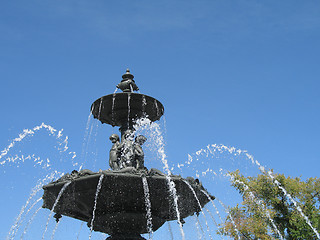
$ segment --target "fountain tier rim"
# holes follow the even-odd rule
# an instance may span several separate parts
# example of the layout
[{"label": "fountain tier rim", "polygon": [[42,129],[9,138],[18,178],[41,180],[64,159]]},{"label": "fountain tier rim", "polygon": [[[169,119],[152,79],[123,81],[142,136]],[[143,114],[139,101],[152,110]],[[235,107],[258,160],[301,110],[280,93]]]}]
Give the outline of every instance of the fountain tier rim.
[{"label": "fountain tier rim", "polygon": [[159,120],[164,113],[164,108],[161,102],[154,98],[150,96],[144,94],[129,92],[125,92],[121,93],[117,93],[106,95],[95,100],[91,107],[91,112],[94,117],[104,123],[114,126],[124,126],[128,125],[132,126],[136,120],[143,117],[147,118],[153,122]]}]

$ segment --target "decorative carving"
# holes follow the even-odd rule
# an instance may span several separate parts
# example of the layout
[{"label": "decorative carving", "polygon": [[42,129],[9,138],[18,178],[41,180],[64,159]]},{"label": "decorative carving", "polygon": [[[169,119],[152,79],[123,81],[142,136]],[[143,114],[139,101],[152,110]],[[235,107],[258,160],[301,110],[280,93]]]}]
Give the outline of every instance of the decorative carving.
[{"label": "decorative carving", "polygon": [[131,74],[129,69],[127,69],[125,74],[122,76],[123,80],[117,85],[117,88],[121,89],[124,92],[129,92],[138,91],[139,89],[136,84],[134,80],[133,81],[134,76]]},{"label": "decorative carving", "polygon": [[109,137],[113,144],[112,148],[110,149],[109,158],[109,164],[112,170],[117,171],[126,168],[134,168],[140,170],[145,169],[144,162],[144,154],[142,146],[145,142],[148,139],[142,135],[137,136],[133,142],[133,134],[131,130],[126,130],[122,137],[121,144],[119,141],[119,137],[117,134],[113,134]]},{"label": "decorative carving", "polygon": [[122,136],[121,142],[119,147],[120,161],[120,169],[128,167],[133,167],[133,156],[133,134],[131,130],[126,130]]},{"label": "decorative carving", "polygon": [[109,155],[109,166],[110,166],[112,170],[119,170],[120,168],[120,155],[119,157],[120,147],[119,136],[116,134],[112,134],[109,138],[113,144],[113,145],[110,150]]},{"label": "decorative carving", "polygon": [[135,138],[135,141],[133,145],[134,151],[133,150],[134,156],[133,161],[134,159],[134,165],[136,169],[144,169],[144,153],[142,147],[142,146],[145,142],[148,139],[142,135],[140,135]]},{"label": "decorative carving", "polygon": [[97,174],[99,174],[91,171],[92,170],[87,169],[83,169],[78,172],[77,170],[73,170],[70,174],[68,173],[62,176],[62,177],[52,183],[54,183],[65,182],[74,180],[75,179],[85,176]]}]

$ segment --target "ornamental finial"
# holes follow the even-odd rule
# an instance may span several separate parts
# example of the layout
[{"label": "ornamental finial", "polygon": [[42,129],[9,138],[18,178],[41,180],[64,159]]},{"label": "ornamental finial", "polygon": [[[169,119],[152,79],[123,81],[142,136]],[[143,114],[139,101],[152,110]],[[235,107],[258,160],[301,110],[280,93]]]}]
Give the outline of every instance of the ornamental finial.
[{"label": "ornamental finial", "polygon": [[133,81],[134,76],[131,74],[129,69],[127,69],[125,74],[122,75],[122,80],[117,86],[117,88],[121,89],[124,92],[129,92],[138,91],[139,89],[135,83],[134,79]]}]

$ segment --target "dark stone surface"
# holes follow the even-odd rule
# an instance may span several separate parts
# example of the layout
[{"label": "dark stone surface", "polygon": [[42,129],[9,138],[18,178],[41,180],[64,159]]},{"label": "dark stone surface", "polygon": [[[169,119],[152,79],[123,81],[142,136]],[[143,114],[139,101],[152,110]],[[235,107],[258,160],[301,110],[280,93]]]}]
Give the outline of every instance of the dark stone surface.
[{"label": "dark stone surface", "polygon": [[[87,222],[90,228],[92,218],[96,191],[100,175],[104,174],[102,185],[98,198],[93,227],[93,230],[103,232],[111,235],[118,234],[125,234],[129,236],[134,236],[148,232],[146,214],[145,198],[142,180],[142,176],[146,177],[149,187],[152,217],[153,231],[155,231],[167,221],[173,220],[177,219],[176,212],[173,203],[173,199],[169,191],[167,177],[155,170],[145,171],[137,171],[134,167],[120,171],[105,171],[84,175],[80,172],[78,177],[75,172],[67,175],[56,181],[44,186],[43,205],[44,208],[52,209],[58,195],[61,189],[66,182],[71,181],[71,183],[65,190],[54,210],[59,215],[63,215],[78,219]],[[180,176],[171,176],[176,188],[178,196],[178,203],[180,214],[182,219],[199,212],[200,208],[191,190]],[[201,190],[205,190],[200,183],[192,178],[186,179],[191,185],[200,201],[202,208],[209,200]]]},{"label": "dark stone surface", "polygon": [[139,235],[141,234],[131,235],[115,234],[111,236],[106,239],[107,240],[147,240],[144,238],[140,236],[142,235]]},{"label": "dark stone surface", "polygon": [[139,89],[136,84],[134,80],[133,81],[134,76],[131,74],[129,69],[127,69],[125,74],[123,76],[122,74],[122,79],[120,83],[117,86],[117,88],[121,89],[124,92],[129,92],[138,91]]},{"label": "dark stone surface", "polygon": [[[164,108],[161,102],[152,97],[142,94],[130,92],[124,92],[122,93],[117,93],[104,96],[98,99],[92,104],[91,109],[93,116],[102,122],[115,126],[125,127],[129,126],[131,128],[136,120],[143,117],[147,117],[152,121],[159,120],[164,113]],[[130,109],[129,111],[128,102],[130,102]],[[143,105],[145,100],[145,106]],[[130,122],[128,124],[128,118]]]}]

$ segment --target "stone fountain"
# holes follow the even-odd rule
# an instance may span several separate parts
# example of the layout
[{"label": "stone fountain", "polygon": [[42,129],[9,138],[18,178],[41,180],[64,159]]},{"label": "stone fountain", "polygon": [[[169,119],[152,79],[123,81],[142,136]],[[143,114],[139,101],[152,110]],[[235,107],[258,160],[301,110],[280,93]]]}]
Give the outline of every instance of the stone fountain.
[{"label": "stone fountain", "polygon": [[127,70],[117,88],[122,90],[122,93],[116,93],[104,96],[98,99],[92,104],[91,111],[94,117],[103,123],[120,127],[121,140],[117,134],[110,135],[113,145],[110,151],[109,161],[110,169],[93,172],[87,169],[78,171],[73,170],[70,174],[66,174],[59,179],[44,186],[43,207],[55,212],[54,216],[58,222],[62,215],[85,221],[91,230],[110,234],[109,240],[144,239],[141,234],[153,232],[160,228],[167,221],[178,220],[181,225],[184,218],[199,213],[204,205],[209,202],[209,198],[214,199],[203,187],[199,180],[189,177],[185,179],[180,176],[170,174],[166,175],[159,170],[154,168],[148,169],[144,166],[144,154],[141,146],[147,139],[141,135],[134,137],[135,130],[134,125],[139,118],[146,118],[153,122],[159,120],[164,112],[164,107],[160,102],[152,97],[134,92],[139,90],[134,80],[134,76]]}]

